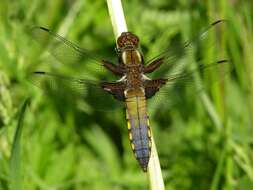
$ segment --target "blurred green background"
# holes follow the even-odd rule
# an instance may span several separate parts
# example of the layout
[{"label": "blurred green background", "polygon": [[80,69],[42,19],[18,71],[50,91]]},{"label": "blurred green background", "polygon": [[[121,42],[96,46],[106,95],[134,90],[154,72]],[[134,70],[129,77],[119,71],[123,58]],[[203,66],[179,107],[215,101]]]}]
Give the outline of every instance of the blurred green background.
[{"label": "blurred green background", "polygon": [[[98,112],[87,106],[87,102],[74,100],[67,97],[46,96],[26,79],[30,71],[41,66],[52,58],[44,58],[46,50],[38,46],[27,32],[27,28],[38,25],[47,27],[84,47],[112,60],[116,59],[114,36],[108,13],[106,2],[102,0],[58,0],[50,1],[28,0],[1,0],[0,7],[0,190],[17,189],[34,190],[87,189],[94,190],[111,189],[148,189],[147,175],[141,171],[134,157],[129,144],[124,109],[114,112]],[[218,1],[184,0],[150,0],[144,1],[124,0],[123,5],[129,30],[140,36],[142,49],[147,59],[158,54],[174,40],[185,41],[217,19],[225,18],[229,20],[229,25],[221,35],[219,57],[229,57],[233,71],[227,74],[223,90],[218,86],[193,95],[184,92],[181,97],[182,103],[170,108],[160,109],[152,109],[150,113],[150,122],[156,142],[167,190],[187,190],[226,189],[249,190],[253,189],[253,83],[253,5],[251,0],[222,0]],[[9,163],[13,144],[20,108],[26,97],[31,97],[31,103],[25,114],[20,147],[14,165]],[[70,69],[56,64],[46,68],[73,74],[75,70],[80,75],[89,62]],[[210,63],[217,59],[204,49],[201,53]],[[208,86],[208,81],[202,80]],[[92,70],[95,74],[100,71]]]}]

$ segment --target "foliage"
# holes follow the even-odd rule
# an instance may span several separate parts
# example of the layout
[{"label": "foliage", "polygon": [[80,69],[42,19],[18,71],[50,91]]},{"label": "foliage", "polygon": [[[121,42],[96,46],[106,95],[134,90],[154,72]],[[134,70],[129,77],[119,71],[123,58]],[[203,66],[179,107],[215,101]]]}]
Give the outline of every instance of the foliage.
[{"label": "foliage", "polygon": [[[22,184],[22,189],[30,190],[37,189],[133,189],[147,189],[147,180],[146,176],[139,167],[131,151],[128,139],[124,109],[113,112],[99,112],[89,107],[87,100],[79,101],[74,100],[70,97],[46,96],[28,81],[27,77],[32,70],[39,68],[79,75],[85,73],[88,64],[92,76],[100,74],[91,63],[85,62],[69,69],[55,62],[49,67],[42,64],[46,62],[52,62],[45,49],[40,48],[33,40],[28,31],[32,26],[39,25],[49,28],[86,48],[94,51],[102,56],[116,61],[116,54],[114,50],[115,43],[105,1],[85,0],[66,1],[58,0],[51,1],[27,0],[12,1],[2,0],[0,6],[0,189],[6,190],[10,189],[10,179],[9,162],[13,143],[13,138],[18,120],[17,114],[18,108],[26,97],[32,96],[31,104],[26,113],[22,135],[20,160],[16,161],[21,162]],[[146,60],[159,53],[162,49],[176,41],[184,41],[188,39],[210,23],[221,18],[229,19],[229,25],[219,39],[221,44],[217,57],[229,57],[233,70],[225,77],[224,88],[219,85],[215,85],[202,92],[195,94],[189,93],[186,87],[180,97],[181,102],[170,108],[150,110],[150,120],[157,146],[167,190],[193,189],[239,189],[248,190],[253,189],[253,157],[252,142],[253,127],[252,123],[253,113],[253,24],[252,5],[251,1],[225,0],[218,1],[182,0],[176,1],[160,0],[136,1],[130,0],[123,2],[126,17],[129,30],[140,36],[142,47]],[[210,63],[217,58],[205,48],[200,54]],[[210,78],[200,80],[208,86]],[[210,73],[214,78],[216,73]]]}]

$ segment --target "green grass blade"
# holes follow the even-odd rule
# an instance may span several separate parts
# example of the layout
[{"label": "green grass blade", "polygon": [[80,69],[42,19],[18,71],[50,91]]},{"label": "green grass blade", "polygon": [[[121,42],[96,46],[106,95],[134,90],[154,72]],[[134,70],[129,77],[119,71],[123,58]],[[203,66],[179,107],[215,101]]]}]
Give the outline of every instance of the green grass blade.
[{"label": "green grass blade", "polygon": [[21,136],[23,128],[23,122],[26,109],[30,99],[28,97],[23,104],[20,112],[16,130],[14,137],[14,139],[11,154],[9,163],[10,165],[10,174],[9,172],[10,188],[12,190],[21,190],[22,188],[22,182],[21,161],[21,154],[20,156],[21,150]]}]

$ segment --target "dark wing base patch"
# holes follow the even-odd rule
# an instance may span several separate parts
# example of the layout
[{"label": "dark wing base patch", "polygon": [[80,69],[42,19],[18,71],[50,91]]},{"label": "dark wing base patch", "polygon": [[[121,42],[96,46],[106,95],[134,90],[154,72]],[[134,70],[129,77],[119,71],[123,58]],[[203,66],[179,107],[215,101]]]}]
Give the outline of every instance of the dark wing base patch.
[{"label": "dark wing base patch", "polygon": [[102,88],[107,92],[113,95],[114,98],[120,101],[125,101],[124,90],[126,87],[127,86],[123,83],[118,82],[118,83],[103,82],[101,85]]},{"label": "dark wing base patch", "polygon": [[145,96],[147,99],[150,98],[156,94],[162,86],[166,84],[167,80],[168,79],[155,79],[153,80],[149,80],[145,81],[144,88],[145,86]]}]

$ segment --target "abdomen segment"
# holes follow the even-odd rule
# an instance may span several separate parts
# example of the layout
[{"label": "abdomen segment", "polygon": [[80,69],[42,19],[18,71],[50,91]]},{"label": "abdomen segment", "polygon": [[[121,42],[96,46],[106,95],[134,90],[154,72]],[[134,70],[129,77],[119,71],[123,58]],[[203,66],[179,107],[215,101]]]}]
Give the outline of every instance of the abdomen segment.
[{"label": "abdomen segment", "polygon": [[148,118],[146,106],[146,100],[144,94],[144,92],[140,91],[128,91],[125,96],[127,116],[127,123],[129,135],[131,146],[135,156],[138,161],[144,172],[146,172],[150,156],[151,148],[151,137]]}]

